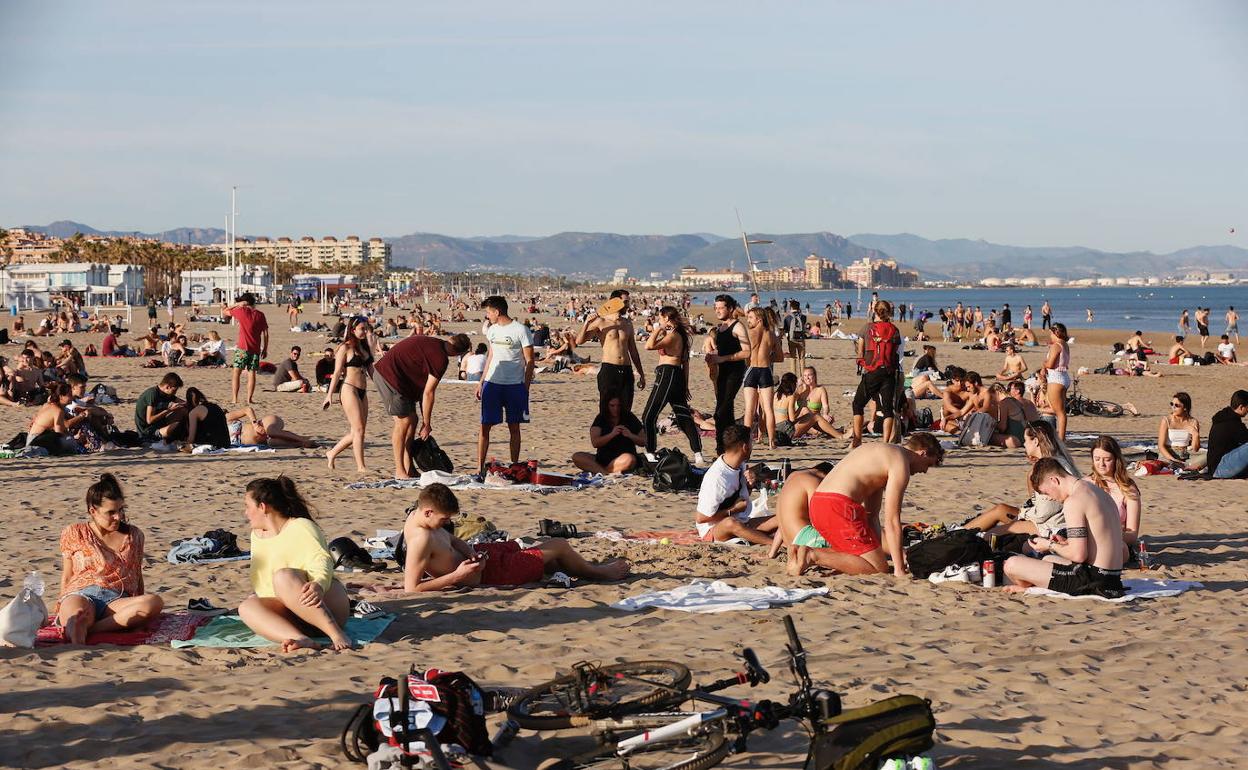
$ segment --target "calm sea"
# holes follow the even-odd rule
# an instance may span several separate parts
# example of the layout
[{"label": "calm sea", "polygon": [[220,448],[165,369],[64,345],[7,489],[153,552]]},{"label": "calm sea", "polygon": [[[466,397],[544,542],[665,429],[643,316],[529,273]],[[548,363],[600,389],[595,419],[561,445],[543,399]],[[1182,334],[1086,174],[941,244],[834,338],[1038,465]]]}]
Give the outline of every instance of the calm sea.
[{"label": "calm sea", "polygon": [[[1023,310],[1030,303],[1035,314],[1034,327],[1040,327],[1040,306],[1047,298],[1053,309],[1053,320],[1063,322],[1074,329],[1085,327],[1163,332],[1176,331],[1181,311],[1186,308],[1193,317],[1197,306],[1210,307],[1211,333],[1221,334],[1225,326],[1224,315],[1230,305],[1243,314],[1248,306],[1248,286],[1182,286],[1175,287],[1008,288],[881,290],[881,297],[895,303],[904,302],[935,313],[942,307],[952,307],[960,302],[967,306],[980,306],[986,316],[990,310],[1009,302],[1015,325],[1021,325]],[[762,291],[763,301],[797,299],[813,313],[821,313],[825,304],[838,300],[854,304],[854,318],[861,318],[861,308],[870,298],[871,291],[811,291],[782,291],[774,295]],[[694,297],[695,303],[711,303],[716,292],[699,292]],[[732,293],[743,305],[748,301],[749,293]],[[1086,312],[1090,307],[1094,314],[1094,323],[1086,323]]]}]

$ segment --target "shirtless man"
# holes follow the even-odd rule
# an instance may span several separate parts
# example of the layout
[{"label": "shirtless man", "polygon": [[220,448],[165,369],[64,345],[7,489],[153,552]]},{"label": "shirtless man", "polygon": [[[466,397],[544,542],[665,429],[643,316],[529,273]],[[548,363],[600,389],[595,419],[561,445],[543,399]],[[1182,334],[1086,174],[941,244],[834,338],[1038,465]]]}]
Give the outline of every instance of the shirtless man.
[{"label": "shirtless man", "polygon": [[597,379],[600,400],[599,411],[604,412],[611,397],[620,397],[622,412],[631,414],[634,397],[633,368],[637,373],[637,387],[645,390],[645,376],[637,346],[633,323],[627,318],[627,309],[630,295],[628,291],[617,289],[611,293],[611,299],[620,298],[624,303],[624,309],[618,313],[607,316],[600,316],[595,312],[590,312],[576,338],[576,344],[584,344],[590,336],[599,338],[602,348],[602,360],[598,370]]},{"label": "shirtless man", "polygon": [[1226,324],[1226,336],[1234,335],[1236,344],[1240,343],[1240,337],[1238,327],[1238,314],[1234,307],[1229,306],[1225,316]]},{"label": "shirtless man", "polygon": [[[902,542],[901,509],[904,494],[912,474],[925,472],[943,461],[944,452],[936,438],[929,433],[917,432],[909,435],[901,446],[885,443],[867,444],[854,449],[823,478],[809,499],[806,512],[799,506],[782,506],[780,525],[794,546],[789,567],[791,574],[800,574],[813,565],[849,574],[885,573],[891,557],[894,576],[904,576],[908,572]],[[881,536],[881,514],[884,520]]]},{"label": "shirtless man", "polygon": [[411,507],[403,528],[405,545],[403,590],[407,592],[439,591],[461,586],[510,586],[538,582],[549,572],[561,571],[573,577],[606,581],[621,580],[629,574],[630,564],[622,558],[598,563],[585,561],[562,537],[546,540],[531,548],[522,549],[513,541],[470,546],[444,529],[459,512],[459,503],[453,492],[443,484],[435,483],[424,487],[415,506]]},{"label": "shirtless man", "polygon": [[1191,352],[1187,350],[1184,344],[1185,337],[1180,335],[1175,335],[1175,342],[1169,350],[1168,355],[1168,363],[1174,365],[1181,364],[1184,358],[1192,357]]},{"label": "shirtless man", "polygon": [[1122,536],[1123,529],[1117,505],[1110,495],[1091,482],[1070,475],[1055,458],[1041,458],[1032,468],[1030,479],[1035,490],[1061,503],[1067,527],[1054,533],[1051,538],[1032,537],[1030,544],[1037,552],[1050,554],[1043,559],[1014,555],[1004,563],[1004,572],[1014,584],[1005,588],[1010,592],[1022,592],[1034,584],[1073,596],[1090,595],[1116,599],[1124,594],[1121,572],[1125,551]]},{"label": "shirtless man", "polygon": [[72,430],[90,418],[85,411],[73,417],[68,417],[66,409],[73,400],[72,389],[68,383],[56,382],[48,386],[49,396],[48,401],[37,411],[28,429],[27,445],[43,446],[53,454],[77,454],[84,451],[82,445],[70,435]]},{"label": "shirtless man", "polygon": [[1143,340],[1142,331],[1136,330],[1132,336],[1128,338],[1125,344],[1125,349],[1127,353],[1135,353],[1145,348],[1151,348],[1151,342]]},{"label": "shirtless man", "polygon": [[1202,352],[1205,348],[1209,333],[1209,327],[1208,329],[1210,309],[1206,308],[1202,308],[1198,307],[1195,315],[1195,319],[1200,339]]},{"label": "shirtless man", "polygon": [[966,371],[958,367],[951,366],[947,369],[950,379],[942,395],[942,428],[949,433],[956,434],[960,429],[960,420],[967,414],[974,410],[974,403],[969,397],[966,381]]},{"label": "shirtless man", "polygon": [[990,389],[984,386],[981,376],[976,372],[967,372],[964,382],[964,395],[972,405],[972,411],[991,414],[995,419],[997,415],[996,404]]},{"label": "shirtless man", "polygon": [[1010,343],[1005,345],[1005,356],[1001,370],[997,373],[997,380],[1006,382],[1024,379],[1029,367],[1022,356],[1018,353],[1016,345]]},{"label": "shirtless man", "polygon": [[17,365],[13,368],[12,389],[15,398],[19,399],[38,390],[44,386],[44,380],[43,369],[36,363],[37,359],[34,351],[30,349],[25,349],[17,356]]}]

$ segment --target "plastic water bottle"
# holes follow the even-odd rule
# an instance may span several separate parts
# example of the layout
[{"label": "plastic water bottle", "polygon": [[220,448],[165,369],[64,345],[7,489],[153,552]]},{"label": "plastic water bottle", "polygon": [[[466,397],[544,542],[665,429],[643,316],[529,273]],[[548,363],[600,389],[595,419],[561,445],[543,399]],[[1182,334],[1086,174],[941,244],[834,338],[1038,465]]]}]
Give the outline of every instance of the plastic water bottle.
[{"label": "plastic water bottle", "polygon": [[26,576],[23,583],[23,589],[31,593],[36,596],[43,597],[45,590],[45,582],[41,575],[38,571],[31,571]]}]

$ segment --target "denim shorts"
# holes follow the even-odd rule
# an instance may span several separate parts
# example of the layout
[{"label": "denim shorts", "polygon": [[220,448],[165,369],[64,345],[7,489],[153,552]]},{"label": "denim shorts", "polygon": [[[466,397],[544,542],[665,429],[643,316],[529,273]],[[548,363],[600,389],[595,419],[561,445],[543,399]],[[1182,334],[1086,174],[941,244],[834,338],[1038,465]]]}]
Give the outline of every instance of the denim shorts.
[{"label": "denim shorts", "polygon": [[67,595],[76,595],[86,598],[92,605],[94,612],[94,621],[99,621],[106,613],[108,605],[124,596],[122,592],[93,585],[72,592]]}]

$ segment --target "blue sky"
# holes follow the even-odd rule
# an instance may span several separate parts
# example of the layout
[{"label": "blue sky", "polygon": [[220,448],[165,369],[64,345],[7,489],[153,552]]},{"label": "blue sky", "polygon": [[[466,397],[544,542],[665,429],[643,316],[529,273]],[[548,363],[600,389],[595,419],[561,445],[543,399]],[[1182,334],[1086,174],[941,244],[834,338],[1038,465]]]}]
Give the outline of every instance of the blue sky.
[{"label": "blue sky", "polygon": [[240,187],[240,230],[274,235],[545,234],[566,230],[633,233],[734,232],[736,206],[753,232],[912,232],[929,237],[970,237],[1008,243],[1165,251],[1197,244],[1242,243],[1248,219],[1248,2],[1224,2],[537,3],[67,2],[5,0],[0,15],[0,225],[75,219],[106,230],[222,225],[231,184]]}]

